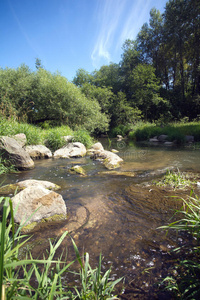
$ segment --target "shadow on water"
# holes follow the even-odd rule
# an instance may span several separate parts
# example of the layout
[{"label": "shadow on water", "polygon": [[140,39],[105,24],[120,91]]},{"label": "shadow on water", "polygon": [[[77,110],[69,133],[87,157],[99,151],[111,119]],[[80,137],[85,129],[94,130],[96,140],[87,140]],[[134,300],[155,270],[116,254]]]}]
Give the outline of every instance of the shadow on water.
[{"label": "shadow on water", "polygon": [[[21,173],[2,177],[4,184],[29,179],[48,180],[61,186],[60,192],[65,200],[68,211],[68,219],[60,224],[42,225],[34,234],[34,243],[33,254],[38,257],[48,246],[48,238],[53,238],[68,230],[78,246],[81,253],[89,252],[92,265],[96,265],[100,252],[104,255],[103,269],[113,266],[113,277],[126,276],[126,283],[132,284],[132,294],[135,294],[137,299],[155,299],[150,293],[152,288],[162,277],[167,275],[171,257],[168,251],[182,242],[181,237],[178,241],[172,234],[167,235],[157,228],[168,223],[175,209],[180,208],[181,202],[171,197],[175,195],[179,198],[183,196],[183,192],[171,192],[163,188],[153,187],[143,183],[159,177],[168,169],[177,167],[181,170],[188,170],[199,173],[200,168],[199,151],[189,149],[185,150],[164,148],[151,148],[132,145],[126,145],[124,142],[120,144],[114,143],[111,146],[119,151],[119,155],[124,159],[124,163],[120,169],[122,175],[114,173],[105,173],[105,168],[100,162],[92,160],[88,157],[68,160],[46,160],[36,161],[35,169]],[[69,174],[69,168],[75,164],[82,165],[86,171],[87,177]],[[61,250],[67,247],[69,260],[73,255],[73,251],[68,237],[63,244]],[[134,174],[134,176],[125,176],[126,172]]]}]

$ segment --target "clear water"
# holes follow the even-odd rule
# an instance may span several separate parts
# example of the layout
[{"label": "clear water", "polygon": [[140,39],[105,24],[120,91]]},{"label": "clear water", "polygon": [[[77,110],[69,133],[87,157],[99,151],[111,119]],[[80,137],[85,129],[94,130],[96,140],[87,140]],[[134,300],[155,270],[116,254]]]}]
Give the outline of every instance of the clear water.
[{"label": "clear water", "polygon": [[[119,151],[118,155],[123,158],[124,162],[119,171],[135,173],[133,177],[105,174],[106,168],[98,161],[94,161],[88,157],[73,159],[52,159],[35,161],[35,169],[16,174],[1,176],[1,180],[4,184],[29,179],[48,180],[61,186],[60,192],[66,203],[68,210],[69,217],[67,221],[57,226],[43,226],[35,234],[34,239],[39,242],[35,244],[34,250],[37,256],[48,246],[48,238],[58,236],[67,229],[78,245],[80,253],[89,252],[92,265],[96,265],[100,251],[104,255],[103,265],[105,269],[113,265],[113,277],[126,276],[127,283],[134,279],[142,287],[155,283],[165,272],[166,263],[169,259],[167,252],[177,244],[176,239],[171,235],[165,235],[158,227],[167,223],[172,215],[177,203],[174,199],[166,197],[165,192],[161,193],[155,188],[142,187],[137,184],[159,177],[166,169],[177,168],[182,171],[200,172],[200,150],[193,147],[185,149],[153,147],[130,145],[123,141],[119,142],[113,141],[111,146],[107,140],[102,140],[105,148],[110,149],[114,148]],[[86,171],[88,177],[82,177],[78,175],[71,175],[68,170],[74,163],[82,166]],[[72,252],[69,239],[66,240],[61,248],[69,247],[69,257]]]}]

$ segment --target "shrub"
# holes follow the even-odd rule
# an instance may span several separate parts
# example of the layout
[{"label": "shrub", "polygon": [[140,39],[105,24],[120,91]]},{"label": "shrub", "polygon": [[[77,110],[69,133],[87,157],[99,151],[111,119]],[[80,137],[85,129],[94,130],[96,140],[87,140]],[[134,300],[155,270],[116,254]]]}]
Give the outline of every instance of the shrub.
[{"label": "shrub", "polygon": [[86,146],[88,149],[94,142],[94,141],[90,135],[89,135],[88,131],[80,129],[79,129],[75,131],[74,130],[73,137],[73,142],[80,142]]}]

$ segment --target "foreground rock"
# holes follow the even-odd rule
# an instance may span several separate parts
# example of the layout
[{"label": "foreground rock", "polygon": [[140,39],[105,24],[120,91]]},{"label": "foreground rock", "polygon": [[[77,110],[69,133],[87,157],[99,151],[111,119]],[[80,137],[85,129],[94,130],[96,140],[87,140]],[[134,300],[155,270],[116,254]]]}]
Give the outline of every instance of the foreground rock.
[{"label": "foreground rock", "polygon": [[5,136],[1,136],[0,139],[0,149],[1,155],[10,161],[13,165],[19,169],[30,169],[34,167],[34,163],[30,156],[20,145],[14,138],[12,138]]},{"label": "foreground rock", "polygon": [[67,210],[65,203],[61,195],[58,194],[43,187],[38,185],[38,186],[27,187],[12,198],[13,208],[16,212],[14,218],[17,223],[23,223],[27,220],[25,228],[24,226],[24,231],[29,231],[35,227],[37,223],[43,220],[49,221],[57,219],[61,220],[66,218]]},{"label": "foreground rock", "polygon": [[73,142],[75,143],[70,143],[66,146],[65,146],[60,149],[59,149],[54,152],[54,158],[67,158],[78,157],[82,157],[86,155],[86,149],[84,145],[82,143],[78,142]]},{"label": "foreground rock", "polygon": [[0,187],[0,194],[3,195],[7,195],[17,193],[23,190],[28,187],[34,187],[43,186],[41,187],[51,190],[55,190],[53,191],[60,189],[60,186],[57,185],[48,181],[37,180],[29,179],[31,180],[26,180],[22,181],[12,184],[10,184]]},{"label": "foreground rock", "polygon": [[37,159],[46,158],[50,158],[52,157],[52,153],[46,146],[42,145],[30,145],[25,147],[25,151],[29,154],[31,158]]}]

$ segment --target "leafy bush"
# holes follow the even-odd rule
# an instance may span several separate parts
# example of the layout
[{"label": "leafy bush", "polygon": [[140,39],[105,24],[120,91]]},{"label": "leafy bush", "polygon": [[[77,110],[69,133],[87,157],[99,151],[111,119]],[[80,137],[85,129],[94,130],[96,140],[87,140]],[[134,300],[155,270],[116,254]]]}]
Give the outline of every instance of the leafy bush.
[{"label": "leafy bush", "polygon": [[121,124],[117,126],[112,129],[110,133],[111,137],[116,137],[118,135],[122,135],[123,137],[128,134],[129,130],[130,130],[130,126],[129,125],[125,125]]},{"label": "leafy bush", "polygon": [[80,142],[84,144],[88,149],[94,142],[92,138],[89,134],[88,131],[80,129],[79,129],[75,131],[74,130],[73,137],[73,142]]},{"label": "leafy bush", "polygon": [[[15,172],[17,172],[17,170],[15,168],[8,160],[4,159],[0,156],[0,175],[3,174]],[[1,156],[1,152],[0,154]]]}]

